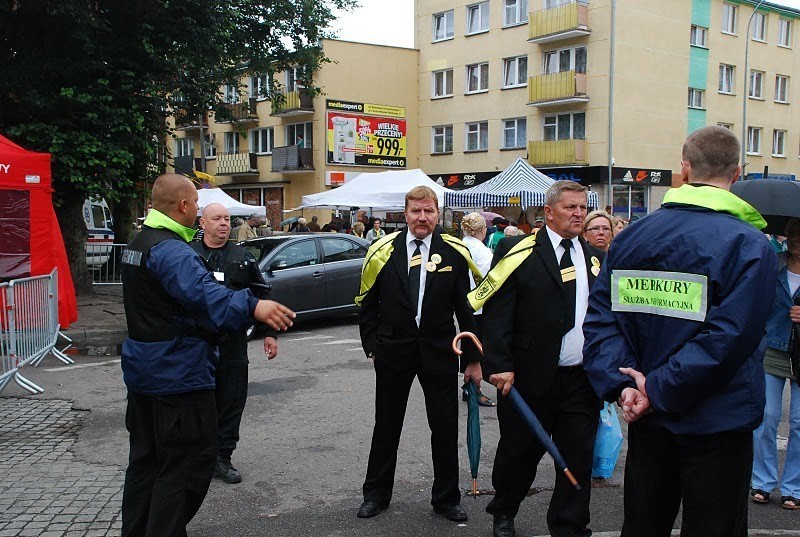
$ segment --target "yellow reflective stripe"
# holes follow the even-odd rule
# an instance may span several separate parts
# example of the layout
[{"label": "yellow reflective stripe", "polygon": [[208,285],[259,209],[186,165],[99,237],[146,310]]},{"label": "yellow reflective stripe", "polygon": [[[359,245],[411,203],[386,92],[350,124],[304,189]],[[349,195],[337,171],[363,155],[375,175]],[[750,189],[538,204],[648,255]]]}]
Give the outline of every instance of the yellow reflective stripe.
[{"label": "yellow reflective stripe", "polygon": [[457,252],[459,252],[466,261],[476,283],[481,282],[484,276],[481,273],[471,256],[468,246],[459,239],[450,235],[442,234],[441,236],[446,243],[455,248]]},{"label": "yellow reflective stripe", "polygon": [[535,235],[529,235],[516,244],[489,272],[480,284],[473,291],[468,294],[468,300],[475,311],[479,310],[491,296],[495,294],[507,279],[521,264],[531,253],[536,243],[535,239]]},{"label": "yellow reflective stripe", "polygon": [[361,306],[364,299],[371,288],[374,284],[380,272],[389,259],[393,250],[393,240],[402,231],[398,231],[388,235],[385,235],[371,245],[367,253],[362,269],[361,279],[359,293],[354,299],[356,306]]}]

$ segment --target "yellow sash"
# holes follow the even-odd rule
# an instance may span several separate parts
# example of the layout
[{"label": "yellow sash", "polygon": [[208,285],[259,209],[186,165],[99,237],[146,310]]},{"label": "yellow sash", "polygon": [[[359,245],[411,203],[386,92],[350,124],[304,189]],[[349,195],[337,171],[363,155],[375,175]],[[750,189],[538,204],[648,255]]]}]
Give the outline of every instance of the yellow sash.
[{"label": "yellow sash", "polygon": [[489,271],[480,284],[471,292],[467,296],[471,306],[476,311],[483,307],[486,301],[497,292],[506,280],[532,252],[533,248],[536,243],[536,234],[527,236],[519,242]]}]

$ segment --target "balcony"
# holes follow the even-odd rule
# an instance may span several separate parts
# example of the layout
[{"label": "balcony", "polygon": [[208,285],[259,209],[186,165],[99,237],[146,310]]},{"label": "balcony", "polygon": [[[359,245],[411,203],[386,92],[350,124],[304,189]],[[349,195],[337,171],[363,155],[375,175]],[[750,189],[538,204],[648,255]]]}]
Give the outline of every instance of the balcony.
[{"label": "balcony", "polygon": [[571,70],[562,72],[530,77],[528,82],[529,98],[528,106],[542,107],[574,103],[588,102],[589,98],[586,92],[586,75]]},{"label": "balcony", "polygon": [[313,97],[304,91],[293,91],[277,94],[272,103],[272,109],[271,116],[288,116],[309,114],[314,112]]},{"label": "balcony", "polygon": [[588,27],[588,4],[579,0],[530,13],[529,18],[529,42],[540,44],[587,35],[591,32]]},{"label": "balcony", "polygon": [[256,153],[244,152],[235,152],[231,153],[217,153],[217,175],[233,176],[258,175],[257,157]]},{"label": "balcony", "polygon": [[224,104],[222,109],[218,110],[215,116],[216,123],[258,122],[257,107],[257,98],[249,98],[247,101],[234,103]]},{"label": "balcony", "polygon": [[312,149],[308,148],[302,148],[296,145],[290,145],[292,146],[274,147],[272,154],[272,162],[271,171],[283,173],[305,173],[314,171]]},{"label": "balcony", "polygon": [[586,140],[570,139],[565,140],[545,141],[531,141],[528,145],[528,161],[533,167],[568,165],[584,165],[588,164],[586,152],[586,148],[587,144]]},{"label": "balcony", "polygon": [[[175,125],[175,130],[181,130],[195,128],[199,127],[198,114],[190,114],[186,109],[176,109],[173,114]],[[208,126],[208,116],[207,112],[202,113],[203,119],[203,125]]]}]

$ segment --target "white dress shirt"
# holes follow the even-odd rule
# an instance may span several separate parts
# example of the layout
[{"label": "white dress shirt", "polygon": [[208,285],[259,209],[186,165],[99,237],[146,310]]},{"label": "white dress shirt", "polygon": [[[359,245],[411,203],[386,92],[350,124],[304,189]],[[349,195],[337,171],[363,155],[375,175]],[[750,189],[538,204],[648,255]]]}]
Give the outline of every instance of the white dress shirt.
[{"label": "white dress shirt", "polygon": [[[422,239],[423,243],[420,247],[421,256],[420,281],[417,310],[415,319],[418,327],[420,326],[421,314],[427,272],[426,265],[428,261],[432,234]],[[407,256],[407,270],[410,270],[410,260],[417,247],[414,241],[416,238],[409,230],[406,234]]]},{"label": "white dress shirt", "polygon": [[[493,252],[481,241],[474,237],[465,235],[463,241],[467,246],[470,252],[471,256],[482,276],[485,276],[490,270],[493,257]],[[471,289],[476,288],[476,283],[470,270],[469,274]],[[482,307],[473,314],[478,315],[482,314]]]},{"label": "white dress shirt", "polygon": [[[584,253],[579,240],[575,237],[571,239],[574,251],[570,253],[576,272],[576,289],[575,324],[573,328],[563,336],[558,366],[568,366],[581,365],[583,361],[582,352],[584,341],[582,326],[588,306],[588,297],[589,293],[588,282],[588,276]],[[563,238],[545,225],[549,238],[554,248],[558,265],[566,249],[560,244]]]}]

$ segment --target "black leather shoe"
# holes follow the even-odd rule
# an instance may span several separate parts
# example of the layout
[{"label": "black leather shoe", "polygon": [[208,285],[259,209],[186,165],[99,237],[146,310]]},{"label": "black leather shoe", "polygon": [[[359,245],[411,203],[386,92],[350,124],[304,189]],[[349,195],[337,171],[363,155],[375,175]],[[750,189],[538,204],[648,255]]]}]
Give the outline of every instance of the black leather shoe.
[{"label": "black leather shoe", "polygon": [[363,502],[359,509],[357,513],[357,517],[362,518],[369,518],[373,517],[377,515],[388,507],[388,504],[382,504],[376,501],[368,500]]},{"label": "black leather shoe", "polygon": [[435,512],[442,515],[449,520],[457,522],[463,522],[468,520],[468,516],[464,508],[460,505],[455,505],[451,506],[443,506],[441,507],[437,506],[433,508]]},{"label": "black leather shoe", "polygon": [[515,537],[514,518],[509,515],[494,515],[493,530],[493,537]]},{"label": "black leather shoe", "polygon": [[223,481],[229,484],[241,483],[242,479],[240,472],[233,467],[230,461],[227,461],[218,459],[216,463],[214,475]]}]

